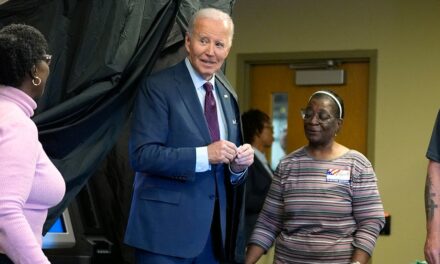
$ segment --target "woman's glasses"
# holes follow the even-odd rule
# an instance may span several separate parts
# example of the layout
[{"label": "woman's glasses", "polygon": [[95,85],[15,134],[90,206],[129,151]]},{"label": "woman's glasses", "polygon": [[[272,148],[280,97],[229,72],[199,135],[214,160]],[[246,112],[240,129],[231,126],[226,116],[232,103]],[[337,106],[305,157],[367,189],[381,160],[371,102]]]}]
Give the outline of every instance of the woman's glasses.
[{"label": "woman's glasses", "polygon": [[303,120],[309,122],[315,117],[315,114],[317,116],[317,120],[319,124],[327,123],[328,122],[335,117],[326,111],[322,111],[315,113],[313,110],[309,109],[301,109],[301,115]]},{"label": "woman's glasses", "polygon": [[42,60],[44,61],[49,65],[50,65],[52,56],[53,55],[45,54],[42,56]]}]

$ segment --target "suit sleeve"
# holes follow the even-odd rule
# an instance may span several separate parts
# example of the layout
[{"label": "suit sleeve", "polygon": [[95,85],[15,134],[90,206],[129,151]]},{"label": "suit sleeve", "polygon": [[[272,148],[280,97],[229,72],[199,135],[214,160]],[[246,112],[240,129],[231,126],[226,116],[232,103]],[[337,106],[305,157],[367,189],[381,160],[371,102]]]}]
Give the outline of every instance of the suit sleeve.
[{"label": "suit sleeve", "polygon": [[[172,95],[167,87],[162,87],[164,82],[160,82],[150,79],[146,79],[143,84],[139,92],[135,106],[129,145],[130,157],[131,165],[135,171],[163,177],[176,178],[180,180],[193,180],[195,176],[196,147],[186,143],[191,141],[185,139],[192,133],[184,128],[185,123],[185,119],[178,115],[185,111],[178,111],[179,101],[172,101]],[[182,140],[170,140],[170,138],[177,138],[180,132]],[[172,119],[177,121],[172,123]],[[181,131],[178,131],[180,126]]]}]

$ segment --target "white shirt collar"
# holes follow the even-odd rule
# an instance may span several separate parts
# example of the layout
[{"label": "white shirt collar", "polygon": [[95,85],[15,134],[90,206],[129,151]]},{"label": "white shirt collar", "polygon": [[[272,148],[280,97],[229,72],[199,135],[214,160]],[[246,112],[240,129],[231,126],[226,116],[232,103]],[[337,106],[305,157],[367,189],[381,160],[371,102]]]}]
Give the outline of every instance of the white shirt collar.
[{"label": "white shirt collar", "polygon": [[265,157],[264,153],[263,153],[254,147],[253,146],[254,152],[254,154],[256,158],[260,160],[266,170],[271,176],[272,178],[273,174],[273,173],[268,162],[267,161],[266,157]]},{"label": "white shirt collar", "polygon": [[263,153],[257,149],[258,148],[253,147],[255,156],[261,161],[266,164],[267,164],[267,160],[264,154],[265,153]]}]

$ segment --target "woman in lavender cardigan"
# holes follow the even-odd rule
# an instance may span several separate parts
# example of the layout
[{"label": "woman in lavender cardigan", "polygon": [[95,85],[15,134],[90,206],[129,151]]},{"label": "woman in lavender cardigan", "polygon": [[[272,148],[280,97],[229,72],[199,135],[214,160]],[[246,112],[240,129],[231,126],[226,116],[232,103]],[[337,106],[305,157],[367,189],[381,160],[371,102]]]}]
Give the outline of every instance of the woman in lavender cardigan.
[{"label": "woman in lavender cardigan", "polygon": [[0,29],[0,186],[0,263],[33,264],[45,264],[50,263],[41,248],[42,238],[42,228],[47,216],[48,209],[61,201],[65,191],[65,183],[60,173],[48,158],[39,141],[37,128],[31,118],[37,106],[36,99],[42,95],[49,73],[49,65],[51,56],[47,54],[48,46],[44,36],[36,29],[30,26],[18,24],[13,24]]}]

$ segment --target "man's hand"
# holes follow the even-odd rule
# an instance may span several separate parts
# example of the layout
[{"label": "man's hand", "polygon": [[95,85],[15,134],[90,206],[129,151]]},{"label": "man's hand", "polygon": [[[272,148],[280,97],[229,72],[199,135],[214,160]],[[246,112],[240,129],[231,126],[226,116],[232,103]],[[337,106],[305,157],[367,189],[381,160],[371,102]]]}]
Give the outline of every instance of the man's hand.
[{"label": "man's hand", "polygon": [[426,261],[430,264],[440,264],[440,234],[428,234],[427,238],[426,239],[424,250]]},{"label": "man's hand", "polygon": [[237,148],[235,144],[229,141],[223,140],[219,140],[208,145],[208,159],[210,164],[216,164],[223,163],[228,164],[232,162],[236,156],[237,154]]},{"label": "man's hand", "polygon": [[237,148],[237,153],[230,166],[232,171],[236,173],[238,173],[242,172],[249,167],[253,163],[254,159],[254,151],[250,144],[245,144]]}]

